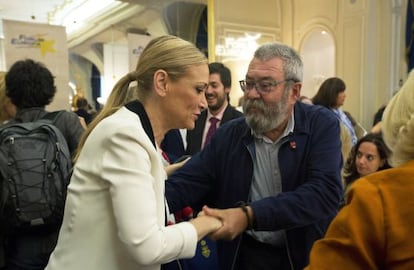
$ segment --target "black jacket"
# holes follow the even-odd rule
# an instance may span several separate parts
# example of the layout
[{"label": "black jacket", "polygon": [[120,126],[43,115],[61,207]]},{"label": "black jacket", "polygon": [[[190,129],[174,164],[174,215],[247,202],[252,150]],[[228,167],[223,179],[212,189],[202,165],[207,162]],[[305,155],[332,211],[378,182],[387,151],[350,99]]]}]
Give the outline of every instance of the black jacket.
[{"label": "black jacket", "polygon": [[[204,110],[198,119],[195,123],[195,129],[187,131],[187,142],[186,155],[193,155],[201,150],[201,148],[203,133],[207,117],[207,110]],[[227,122],[231,120],[236,118],[243,117],[243,113],[239,111],[235,108],[230,105],[228,105],[225,110],[222,117],[220,125],[222,125]]]},{"label": "black jacket", "polygon": [[[294,130],[285,138],[278,152],[280,172],[282,183],[282,193],[255,201],[250,204],[254,213],[254,229],[258,231],[285,231],[288,260],[292,263],[281,270],[303,269],[308,263],[310,250],[314,241],[321,238],[337,211],[342,192],[340,173],[342,162],[339,121],[332,112],[320,106],[309,106],[297,101],[294,111]],[[254,172],[255,144],[251,130],[244,119],[235,119],[221,126],[203,150],[196,154],[181,168],[167,179],[165,193],[171,212],[175,212],[187,206],[199,209],[203,204],[215,208],[235,207],[239,201],[248,202]],[[242,236],[230,241],[217,241],[218,260],[221,270],[238,270],[233,265],[238,257],[238,247]]]}]

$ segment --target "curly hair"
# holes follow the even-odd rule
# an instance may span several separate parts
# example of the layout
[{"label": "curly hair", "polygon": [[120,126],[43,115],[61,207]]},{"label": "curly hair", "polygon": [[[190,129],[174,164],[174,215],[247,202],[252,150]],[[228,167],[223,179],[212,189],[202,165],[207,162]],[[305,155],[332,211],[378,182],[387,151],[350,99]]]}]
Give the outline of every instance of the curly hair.
[{"label": "curly hair", "polygon": [[386,145],[383,139],[381,134],[369,133],[363,137],[359,139],[355,146],[352,148],[350,153],[344,166],[344,180],[346,187],[353,183],[356,179],[361,178],[359,174],[356,167],[356,156],[359,148],[362,143],[367,142],[373,143],[376,147],[380,157],[380,159],[385,161],[383,165],[377,171],[386,169],[391,168],[390,164],[388,162],[388,158],[390,157],[391,153],[390,149]]},{"label": "curly hair", "polygon": [[44,107],[51,103],[56,92],[56,87],[54,81],[54,77],[50,71],[46,67],[43,63],[37,62],[31,59],[16,61],[10,68],[5,77],[6,85],[6,94],[15,106],[19,109],[37,107]]}]

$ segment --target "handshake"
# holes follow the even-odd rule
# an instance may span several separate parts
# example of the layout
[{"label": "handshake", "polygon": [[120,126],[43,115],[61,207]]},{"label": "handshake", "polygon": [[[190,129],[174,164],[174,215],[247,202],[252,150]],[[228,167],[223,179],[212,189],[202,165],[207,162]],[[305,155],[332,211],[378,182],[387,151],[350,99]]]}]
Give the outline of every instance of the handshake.
[{"label": "handshake", "polygon": [[240,206],[235,208],[221,209],[209,208],[208,206],[204,206],[202,210],[198,215],[198,216],[190,221],[197,230],[199,240],[207,235],[213,240],[217,240],[221,239],[228,240],[232,240],[247,229],[251,229],[253,224],[253,212],[250,206],[246,206],[245,204],[240,204]]}]

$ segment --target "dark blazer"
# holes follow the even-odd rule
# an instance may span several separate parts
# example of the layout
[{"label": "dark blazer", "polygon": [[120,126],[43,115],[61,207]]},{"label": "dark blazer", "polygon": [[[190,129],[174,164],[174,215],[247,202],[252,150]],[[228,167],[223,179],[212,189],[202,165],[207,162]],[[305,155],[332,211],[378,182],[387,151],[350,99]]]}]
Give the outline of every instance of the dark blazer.
[{"label": "dark blazer", "polygon": [[[332,112],[321,106],[310,106],[296,101],[294,112],[295,128],[281,143],[278,155],[283,192],[278,195],[251,202],[254,215],[254,230],[262,231],[284,230],[286,238],[287,258],[293,265],[287,264],[282,270],[303,269],[309,262],[309,253],[314,241],[323,237],[330,222],[336,214],[342,194],[342,186],[340,174],[342,162],[339,121]],[[255,143],[251,131],[244,119],[235,119],[220,127],[203,150],[194,155],[186,164],[170,176],[165,183],[166,187],[165,192],[170,210],[173,213],[188,205],[198,210],[203,204],[215,208],[235,207],[239,201],[249,202],[249,194],[252,182],[255,153]],[[221,270],[237,269],[231,266],[238,255],[242,235],[231,241],[217,241],[218,260]]]},{"label": "dark blazer", "polygon": [[172,129],[165,134],[163,141],[162,141],[160,146],[162,150],[166,153],[170,162],[170,163],[174,163],[179,158],[185,155],[185,150],[182,137],[179,129]]},{"label": "dark blazer", "polygon": [[[202,139],[203,133],[207,118],[207,110],[204,110],[198,119],[195,123],[195,128],[192,130],[188,130],[186,138],[187,142],[186,155],[193,155],[201,150]],[[226,108],[221,119],[220,126],[229,121],[236,118],[243,117],[243,113],[239,111],[233,107],[229,104]]]}]

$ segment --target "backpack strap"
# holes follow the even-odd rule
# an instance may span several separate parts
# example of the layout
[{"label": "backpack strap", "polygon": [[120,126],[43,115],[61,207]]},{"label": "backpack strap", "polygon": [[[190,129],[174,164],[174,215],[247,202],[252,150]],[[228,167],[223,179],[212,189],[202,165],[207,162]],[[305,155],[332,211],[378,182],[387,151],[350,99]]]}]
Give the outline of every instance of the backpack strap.
[{"label": "backpack strap", "polygon": [[58,111],[57,111],[46,113],[43,117],[39,118],[43,120],[48,120],[52,122],[53,123],[55,123],[58,118],[66,111],[64,110],[60,110]]}]

